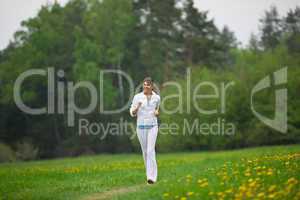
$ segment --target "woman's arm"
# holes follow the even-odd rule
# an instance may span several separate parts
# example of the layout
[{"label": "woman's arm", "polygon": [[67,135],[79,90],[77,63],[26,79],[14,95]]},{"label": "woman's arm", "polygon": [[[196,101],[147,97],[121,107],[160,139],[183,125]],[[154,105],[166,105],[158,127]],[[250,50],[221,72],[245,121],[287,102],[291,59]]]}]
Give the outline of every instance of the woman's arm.
[{"label": "woman's arm", "polygon": [[138,100],[137,96],[134,96],[130,109],[130,115],[133,117],[135,117],[137,113],[137,112],[140,107],[142,103],[140,102],[138,102]]},{"label": "woman's arm", "polygon": [[138,110],[142,104],[140,101],[137,106],[137,107],[132,110],[132,116],[136,116]]},{"label": "woman's arm", "polygon": [[158,100],[154,114],[156,115],[154,116],[158,116],[159,114],[160,98],[160,96],[158,96]]}]

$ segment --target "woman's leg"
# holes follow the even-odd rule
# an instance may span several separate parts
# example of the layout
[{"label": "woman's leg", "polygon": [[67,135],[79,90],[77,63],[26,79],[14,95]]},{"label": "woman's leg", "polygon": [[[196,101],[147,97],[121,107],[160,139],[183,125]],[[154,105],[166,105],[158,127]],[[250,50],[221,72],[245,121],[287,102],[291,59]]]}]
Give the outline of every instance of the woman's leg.
[{"label": "woman's leg", "polygon": [[146,166],[147,180],[149,180],[149,179],[155,182],[157,181],[157,168],[155,146],[157,135],[158,130],[158,126],[154,126],[153,128],[146,130],[148,131],[147,135],[147,139],[146,156]]},{"label": "woman's leg", "polygon": [[141,148],[143,156],[145,168],[147,167],[147,153],[146,155],[147,151],[147,130],[145,129],[140,129],[138,128],[136,129],[138,138]]}]

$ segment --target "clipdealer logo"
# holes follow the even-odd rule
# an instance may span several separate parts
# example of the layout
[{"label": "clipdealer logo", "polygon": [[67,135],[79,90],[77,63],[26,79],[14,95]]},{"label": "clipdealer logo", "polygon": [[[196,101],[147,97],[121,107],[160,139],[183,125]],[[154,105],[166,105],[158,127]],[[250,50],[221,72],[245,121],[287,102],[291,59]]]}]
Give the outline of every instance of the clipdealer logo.
[{"label": "clipdealer logo", "polygon": [[[91,113],[96,108],[99,102],[99,112],[106,114],[112,114],[121,112],[127,109],[130,103],[130,100],[121,108],[113,110],[105,110],[103,104],[103,80],[104,74],[108,74],[112,73],[119,74],[125,78],[129,83],[129,91],[131,95],[137,92],[139,87],[134,90],[134,85],[130,76],[124,72],[119,70],[101,70],[99,74],[100,80],[99,84],[100,94],[98,94],[96,87],[91,82],[85,81],[81,81],[75,84],[72,82],[64,83],[59,81],[55,82],[55,76],[61,78],[65,76],[64,71],[58,70],[56,74],[54,68],[48,68],[47,70],[41,69],[34,69],[28,70],[19,75],[14,84],[14,99],[16,104],[23,112],[34,115],[45,114],[52,114],[56,111],[60,114],[66,113],[68,117],[68,126],[74,126],[75,113],[83,115]],[[287,67],[286,67],[274,72],[271,77],[271,75],[265,77],[258,82],[251,91],[251,109],[254,115],[261,121],[268,126],[282,133],[287,133],[287,88],[280,88],[275,90],[275,116],[273,120],[263,115],[256,110],[254,104],[254,98],[255,94],[271,87],[272,86],[280,86],[287,83]],[[22,97],[21,87],[24,80],[34,75],[43,76],[47,76],[48,104],[46,107],[40,108],[32,108],[28,106],[23,102]],[[220,98],[221,104],[221,112],[225,113],[225,93],[229,86],[234,85],[233,81],[227,84],[221,84],[221,93],[218,89],[217,86],[209,82],[203,82],[196,86],[193,95],[193,102],[196,110],[200,113],[209,115],[218,112],[215,110],[211,111],[203,110],[196,105],[196,98]],[[84,88],[88,90],[91,96],[90,104],[85,108],[78,107],[75,103],[75,94],[77,89]],[[200,87],[205,85],[211,87],[215,93],[214,95],[198,95],[197,92]],[[162,103],[162,109],[164,113],[169,114],[171,113],[164,106],[164,101],[174,97],[174,95],[169,95],[171,96],[164,97]],[[179,94],[183,94],[181,85],[176,82],[168,82],[163,85],[172,85],[177,87],[179,91]],[[191,86],[188,80],[190,80],[190,68],[187,72],[187,86]],[[179,108],[183,104],[179,104],[172,112],[184,111]],[[67,95],[67,102],[64,102],[64,96]],[[191,102],[188,94],[187,96],[187,102]],[[182,95],[175,95],[175,97],[182,98]],[[190,105],[186,112],[190,113]],[[180,98],[178,102],[183,102]],[[65,94],[65,89],[67,90],[67,94]]]},{"label": "clipdealer logo", "polygon": [[[254,106],[253,101],[254,94],[258,92],[271,87],[272,86],[271,75],[269,75],[260,80],[254,87],[251,92],[251,109],[255,116],[265,124],[270,127],[282,133],[286,133],[287,131],[287,88],[285,88],[275,89],[275,115],[274,119],[266,118],[268,117],[264,116],[255,110]],[[280,86],[287,83],[287,67],[285,67],[273,73],[273,80],[274,86]]]}]

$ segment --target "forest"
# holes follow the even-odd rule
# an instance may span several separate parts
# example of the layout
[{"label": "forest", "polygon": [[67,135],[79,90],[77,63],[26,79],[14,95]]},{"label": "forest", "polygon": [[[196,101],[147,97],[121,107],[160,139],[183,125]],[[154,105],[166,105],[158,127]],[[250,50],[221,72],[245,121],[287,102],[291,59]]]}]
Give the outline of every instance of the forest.
[{"label": "forest", "polygon": [[[300,140],[300,7],[296,7],[281,16],[275,6],[270,7],[259,21],[259,34],[252,34],[247,45],[242,45],[227,25],[222,28],[217,27],[213,19],[209,18],[209,11],[197,9],[192,0],[109,0],[70,0],[65,6],[55,3],[41,7],[37,15],[22,22],[22,28],[14,33],[14,38],[7,47],[0,52],[0,162],[23,160],[30,160],[103,153],[123,153],[140,151],[134,128],[135,119],[130,116],[128,109],[112,114],[98,112],[101,106],[111,110],[119,108],[132,99],[132,94],[128,92],[130,86],[123,76],[115,73],[104,76],[102,88],[99,82],[99,70],[120,70],[129,75],[134,82],[134,88],[138,86],[146,76],[151,76],[157,86],[162,100],[166,97],[159,118],[161,127],[156,146],[158,152],[235,149],[256,146],[298,144]],[[50,67],[56,73],[54,91],[58,90],[59,84],[64,85],[86,81],[92,84],[97,91],[101,91],[95,109],[87,114],[75,113],[74,126],[69,126],[68,122],[69,114],[66,105],[61,113],[55,112],[48,114],[34,115],[23,112],[16,104],[14,94],[14,84],[21,73],[33,69],[48,71]],[[260,80],[283,68],[287,68],[287,82],[283,87],[287,89],[287,130],[283,133],[264,124],[251,111],[251,91]],[[25,104],[33,108],[45,107],[49,98],[47,77],[33,76],[24,81],[21,88],[21,98]],[[225,106],[220,103],[221,98],[202,99],[199,104],[202,109],[217,111],[211,114],[200,113],[193,103],[193,95],[187,89],[197,90],[197,85],[207,81],[218,88],[219,93],[224,92],[224,87],[228,86],[225,93]],[[114,123],[119,124],[123,121],[129,122],[130,134],[125,134],[119,129],[116,134],[108,134],[104,137],[94,134],[82,133],[79,127],[80,119],[103,125]],[[274,118],[275,96],[276,85],[272,84],[271,87],[255,95],[255,109],[269,118]],[[197,134],[197,130],[185,126],[185,124],[209,124],[225,129],[221,135],[214,134],[212,129],[205,134]],[[74,97],[76,105],[81,108],[87,107],[92,95],[83,87],[77,89]],[[164,127],[173,124],[178,134],[165,133]],[[202,94],[212,94],[212,87],[203,87]],[[166,83],[175,82],[183,88],[178,94],[178,88]],[[68,106],[68,95],[61,95],[62,101]],[[67,87],[61,92],[68,94]]]}]

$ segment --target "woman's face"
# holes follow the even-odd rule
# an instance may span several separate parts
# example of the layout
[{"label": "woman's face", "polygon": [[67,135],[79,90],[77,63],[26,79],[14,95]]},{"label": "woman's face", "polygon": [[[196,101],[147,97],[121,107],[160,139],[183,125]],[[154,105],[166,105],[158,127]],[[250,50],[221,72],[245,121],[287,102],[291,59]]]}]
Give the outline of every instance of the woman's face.
[{"label": "woman's face", "polygon": [[152,84],[150,82],[146,81],[143,83],[143,87],[144,93],[151,93],[152,91]]}]

